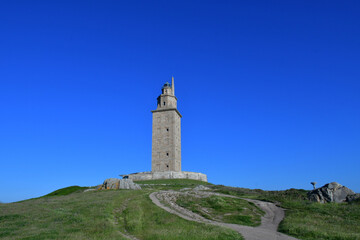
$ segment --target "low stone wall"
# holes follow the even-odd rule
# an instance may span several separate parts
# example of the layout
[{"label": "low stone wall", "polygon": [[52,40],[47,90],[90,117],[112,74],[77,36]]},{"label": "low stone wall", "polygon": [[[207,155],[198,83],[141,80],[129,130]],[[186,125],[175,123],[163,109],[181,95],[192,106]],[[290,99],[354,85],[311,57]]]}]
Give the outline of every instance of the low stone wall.
[{"label": "low stone wall", "polygon": [[121,175],[122,177],[126,179],[126,178],[130,179],[134,181],[152,180],[161,179],[189,179],[202,181],[207,182],[207,175],[206,175],[202,173],[192,172],[180,171],[182,172],[169,171],[167,172],[143,172],[124,175]]}]

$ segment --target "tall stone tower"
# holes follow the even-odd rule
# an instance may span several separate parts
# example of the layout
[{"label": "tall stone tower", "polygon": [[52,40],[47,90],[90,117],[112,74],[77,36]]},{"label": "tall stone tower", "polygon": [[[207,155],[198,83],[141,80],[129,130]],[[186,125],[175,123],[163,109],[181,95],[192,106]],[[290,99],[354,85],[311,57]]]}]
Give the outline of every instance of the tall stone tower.
[{"label": "tall stone tower", "polygon": [[172,76],[172,84],[165,83],[162,89],[162,94],[157,99],[157,109],[152,111],[153,115],[152,136],[152,172],[163,172],[170,171],[181,172],[181,115],[177,108],[177,100],[175,93],[174,79]]},{"label": "tall stone tower", "polygon": [[153,116],[152,135],[152,172],[140,172],[129,174],[119,175],[124,178],[136,181],[163,179],[190,179],[203,181],[207,182],[207,177],[205,174],[197,172],[181,171],[181,119],[182,117],[180,113],[177,109],[177,99],[175,95],[175,91],[174,78],[172,78],[172,84],[166,82],[162,88],[162,92],[157,99],[157,109],[152,111]]}]

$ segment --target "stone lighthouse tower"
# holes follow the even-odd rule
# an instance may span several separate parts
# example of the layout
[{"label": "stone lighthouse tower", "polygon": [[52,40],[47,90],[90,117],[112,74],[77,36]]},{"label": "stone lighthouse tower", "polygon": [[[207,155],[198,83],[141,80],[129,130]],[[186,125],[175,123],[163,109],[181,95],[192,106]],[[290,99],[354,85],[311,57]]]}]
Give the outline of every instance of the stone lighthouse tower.
[{"label": "stone lighthouse tower", "polygon": [[122,175],[119,176],[137,181],[161,179],[190,179],[203,181],[207,182],[207,177],[205,174],[197,172],[181,171],[181,120],[182,116],[177,109],[177,99],[175,95],[175,91],[174,78],[172,78],[171,84],[167,82],[162,86],[162,92],[157,99],[157,109],[152,111],[153,118],[152,123],[152,172],[140,172]]},{"label": "stone lighthouse tower", "polygon": [[174,79],[172,76],[172,83],[165,83],[162,89],[162,93],[157,99],[157,109],[152,111],[153,116],[152,129],[152,172],[166,172],[168,171],[181,172],[181,115],[177,108],[177,100],[175,93]]}]

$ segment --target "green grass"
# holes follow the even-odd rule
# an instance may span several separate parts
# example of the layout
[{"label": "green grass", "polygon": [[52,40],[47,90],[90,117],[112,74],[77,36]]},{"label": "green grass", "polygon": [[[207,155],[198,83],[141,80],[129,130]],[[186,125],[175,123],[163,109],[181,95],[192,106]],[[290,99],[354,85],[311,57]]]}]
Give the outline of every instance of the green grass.
[{"label": "green grass", "polygon": [[[242,239],[239,234],[231,230],[209,225],[188,221],[167,212],[154,205],[149,198],[149,193],[154,190],[111,190],[93,191],[84,193],[72,187],[66,190],[55,191],[57,194],[15,203],[0,204],[0,239],[8,240],[19,239],[67,239],[71,240],[94,239],[126,239],[119,233],[125,231],[142,239]],[[70,195],[70,189],[74,190]]]},{"label": "green grass", "polygon": [[[175,215],[170,214],[154,205],[148,197],[149,193],[161,189],[171,189],[192,188],[199,184],[206,185],[206,183],[198,181],[177,179],[171,180],[143,181],[140,183],[155,184],[148,186],[142,190],[112,190],[94,191],[83,193],[84,187],[74,186],[60,189],[40,198],[14,203],[0,204],[0,239],[8,240],[19,239],[70,239],[74,240],[91,239],[125,239],[119,232],[126,232],[141,239],[242,239],[240,235],[231,230],[209,225],[187,221]],[[284,191],[265,191],[258,189],[235,188],[216,185],[207,185],[216,191],[232,195],[274,202],[286,209],[286,216],[279,226],[280,231],[303,240],[353,240],[360,239],[360,199],[350,204],[325,204],[311,203],[306,200],[306,190],[292,189]],[[254,225],[258,224],[260,213],[258,212],[253,217],[246,209],[253,209],[251,204],[233,199],[213,196],[207,199],[182,199],[179,204],[203,215],[208,218],[247,225]],[[204,212],[205,208],[209,213]],[[257,211],[254,207],[253,211]]]},{"label": "green grass", "polygon": [[360,239],[360,205],[343,203],[339,204],[335,203],[322,204],[318,203],[310,203],[306,201],[286,201],[281,205],[288,209],[286,212],[286,218],[281,223],[279,227],[279,231],[306,240],[351,240]]},{"label": "green grass", "polygon": [[258,189],[237,188],[221,186],[212,186],[217,191],[223,193],[273,202],[286,209],[286,214],[285,219],[281,222],[278,230],[289,235],[305,240],[360,240],[360,205],[359,201],[348,204],[349,203],[336,204],[338,203],[330,203],[324,204],[309,202],[306,195],[308,191],[300,189],[291,189],[283,191],[265,191]]},{"label": "green grass", "polygon": [[120,195],[116,201],[117,205],[129,198],[126,209],[118,211],[116,215],[119,226],[122,231],[126,231],[140,239],[150,240],[165,239],[188,240],[192,239],[197,240],[214,239],[243,239],[239,234],[229,229],[222,228],[215,226],[194,222],[190,222],[167,212],[159,208],[153,204],[148,196],[150,192],[144,191],[140,195],[133,192],[128,196]]},{"label": "green grass", "polygon": [[175,190],[179,190],[185,188],[193,188],[199,185],[213,186],[211,185],[213,184],[205,182],[196,180],[184,179],[161,179],[159,180],[153,180],[139,181],[135,181],[135,183],[140,184],[141,184],[142,188],[147,189],[162,190],[166,190],[170,189]]},{"label": "green grass", "polygon": [[260,225],[261,221],[261,216],[265,213],[252,203],[244,200],[233,198],[218,196],[212,196],[204,198],[200,198],[192,196],[184,195],[180,195],[176,202],[179,205],[190,210],[199,214],[208,219],[212,220],[244,225],[251,226],[256,226]]},{"label": "green grass", "polygon": [[297,201],[301,200],[303,201],[307,201],[307,191],[302,189],[290,189],[282,191],[266,191],[259,189],[252,189],[232,187],[229,187],[221,185],[214,185],[213,187],[214,191],[235,196],[245,197],[250,198],[277,203],[278,202],[280,203],[286,201]]},{"label": "green grass", "polygon": [[16,203],[5,204],[0,206],[0,239],[7,239],[65,239],[124,239],[115,231],[117,230],[111,220],[113,218],[112,213],[112,206],[113,200],[121,191],[100,191],[98,192],[76,193],[63,196],[44,197]]},{"label": "green grass", "polygon": [[80,192],[85,191],[83,190],[90,188],[88,187],[72,186],[64,188],[60,189],[59,189],[44,196],[47,196],[45,197],[52,196],[63,196],[71,194],[76,192]]}]

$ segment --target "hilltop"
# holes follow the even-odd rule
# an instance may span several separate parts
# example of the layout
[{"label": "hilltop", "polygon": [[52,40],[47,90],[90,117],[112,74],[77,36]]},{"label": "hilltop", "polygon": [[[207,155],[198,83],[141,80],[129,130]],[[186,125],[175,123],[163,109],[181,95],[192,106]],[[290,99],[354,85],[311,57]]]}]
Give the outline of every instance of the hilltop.
[{"label": "hilltop", "polygon": [[173,203],[207,220],[249,226],[260,226],[260,219],[266,214],[257,205],[243,199],[256,199],[271,202],[286,209],[286,216],[279,226],[279,231],[300,239],[360,239],[360,206],[358,201],[351,204],[322,204],[309,202],[306,198],[307,190],[291,189],[283,191],[265,191],[257,189],[237,188],[211,184],[194,180],[154,180],[137,182],[142,185],[142,190],[105,190],[84,192],[87,187],[73,186],[57,190],[42,197],[9,204],[0,204],[0,239],[128,239],[192,239],[244,239],[239,233],[231,229],[187,220],[163,210],[154,204],[149,197],[151,193],[171,190],[175,193],[189,191],[199,185],[207,186],[215,194],[199,198],[193,195],[179,194]]}]

